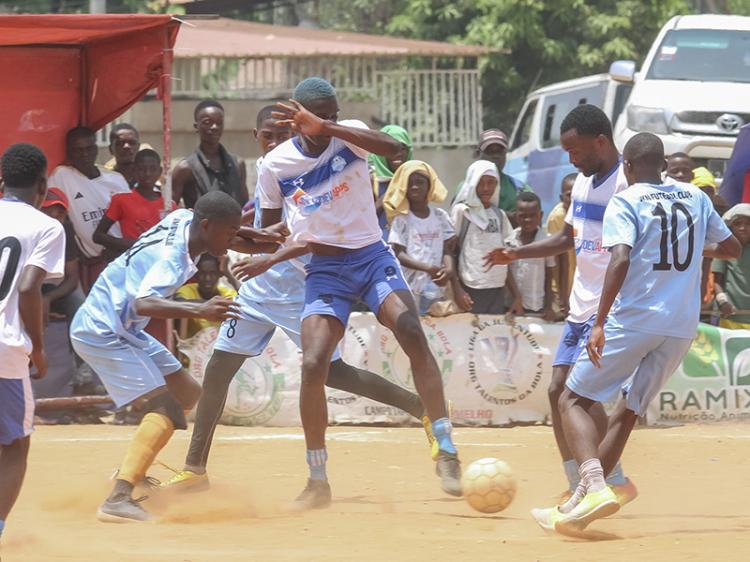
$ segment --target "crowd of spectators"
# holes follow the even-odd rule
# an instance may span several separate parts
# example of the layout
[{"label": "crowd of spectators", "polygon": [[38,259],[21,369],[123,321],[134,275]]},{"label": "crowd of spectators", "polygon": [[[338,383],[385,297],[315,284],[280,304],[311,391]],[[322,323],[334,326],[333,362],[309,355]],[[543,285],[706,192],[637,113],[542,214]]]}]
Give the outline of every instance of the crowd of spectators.
[{"label": "crowd of spectators", "polygon": [[[508,145],[506,133],[490,128],[481,134],[462,183],[452,192],[447,189],[430,163],[415,159],[415,150],[408,132],[398,125],[388,125],[381,130],[400,142],[404,149],[396,158],[369,157],[374,201],[385,241],[392,246],[415,296],[420,313],[441,316],[462,312],[538,316],[549,322],[565,319],[577,261],[574,249],[556,257],[520,260],[509,266],[484,267],[483,256],[495,248],[530,244],[563,229],[576,173],[566,176],[559,187],[560,199],[545,221],[541,202],[532,187],[504,172]],[[228,151],[221,143],[225,110],[216,100],[198,103],[194,113],[198,144],[194,152],[179,162],[173,172],[173,200],[166,205],[161,193],[163,167],[158,152],[140,142],[138,131],[129,124],[115,125],[110,135],[110,160],[103,168],[97,165],[98,149],[94,132],[81,126],[70,130],[66,137],[66,161],[52,172],[43,211],[64,224],[67,240],[65,277],[61,284],[44,288],[47,314],[47,348],[54,357],[50,374],[37,385],[37,398],[103,392],[92,371],[72,353],[67,338],[67,326],[103,267],[132,246],[136,239],[178,206],[191,207],[201,194],[217,189],[232,195],[246,210],[246,221],[251,222],[254,213],[244,160]],[[738,260],[704,260],[703,276],[704,318],[726,328],[750,328],[750,203],[729,207],[717,192],[717,181],[706,168],[696,167],[688,155],[680,153],[669,156],[664,179],[693,183],[709,196],[745,249]],[[176,299],[204,301],[217,295],[234,296],[238,287],[225,261],[205,256],[199,261],[197,277],[178,292]],[[259,112],[254,135],[264,154],[291,136],[291,131],[271,125],[270,107]],[[187,320],[174,325],[180,339],[190,338],[208,325]],[[167,341],[167,322],[154,320],[147,330],[160,340]]]}]

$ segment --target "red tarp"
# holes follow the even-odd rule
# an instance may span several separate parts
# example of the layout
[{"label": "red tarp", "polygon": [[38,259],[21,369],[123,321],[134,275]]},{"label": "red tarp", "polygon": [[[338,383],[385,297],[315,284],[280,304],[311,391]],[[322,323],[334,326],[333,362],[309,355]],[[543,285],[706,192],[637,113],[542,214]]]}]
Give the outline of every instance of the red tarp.
[{"label": "red tarp", "polygon": [[84,125],[96,130],[113,120],[142,98],[148,90],[158,86],[162,70],[163,50],[173,48],[180,23],[167,15],[20,15],[16,16],[0,16],[0,74],[2,81],[0,92],[0,153],[15,142],[31,142],[43,148],[49,161],[50,170],[64,160],[64,137],[67,130],[78,125]]}]

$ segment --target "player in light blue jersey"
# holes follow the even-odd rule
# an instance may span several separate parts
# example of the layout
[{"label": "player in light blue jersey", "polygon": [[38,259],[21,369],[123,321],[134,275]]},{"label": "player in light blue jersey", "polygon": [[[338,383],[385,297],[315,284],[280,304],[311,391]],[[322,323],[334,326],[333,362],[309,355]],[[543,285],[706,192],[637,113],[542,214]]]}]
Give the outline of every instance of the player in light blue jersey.
[{"label": "player in light blue jersey", "polygon": [[237,317],[237,307],[230,298],[216,297],[203,303],[174,301],[169,298],[197,271],[196,264],[203,252],[220,257],[229,247],[244,252],[273,251],[277,246],[273,241],[283,241],[283,227],[277,232],[265,233],[246,228],[240,231],[241,207],[230,195],[217,191],[201,196],[193,210],[176,210],[141,236],[130,249],[107,267],[97,280],[71,324],[71,340],[75,351],[97,372],[118,408],[140,399],[145,402],[142,409],[146,412],[131,442],[118,474],[113,491],[99,509],[98,516],[101,521],[146,520],[150,516],[131,495],[135,485],[144,479],[146,471],[176,429],[187,429],[184,411],[193,408],[200,395],[200,386],[182,367],[180,363],[160,342],[143,330],[151,318],[204,318],[215,322]]},{"label": "player in light blue jersey", "polygon": [[[554,510],[553,521],[558,532],[579,537],[591,521],[615,513],[620,507],[614,492],[605,484],[605,478],[621,455],[634,424],[678,366],[689,349],[699,321],[702,256],[731,259],[740,255],[740,245],[716,212],[708,196],[690,184],[678,183],[662,185],[661,174],[665,165],[663,142],[651,133],[640,133],[629,140],[624,150],[624,169],[630,187],[613,197],[604,214],[603,244],[611,253],[596,317],[586,345],[588,356],[582,355],[574,366],[560,400],[563,430],[580,469],[581,483],[569,501]],[[596,405],[610,398],[621,390],[624,398],[613,415],[603,441],[604,431],[591,412]]]},{"label": "player in light blue jersey", "polygon": [[[241,279],[247,279],[241,286],[235,301],[239,308],[239,317],[224,322],[205,372],[202,395],[197,407],[194,428],[184,466],[163,487],[204,488],[208,485],[206,467],[215,429],[224,407],[230,383],[247,358],[259,355],[267,346],[277,327],[284,331],[291,340],[300,348],[301,316],[305,301],[305,283],[304,266],[310,261],[306,255],[286,261],[286,255],[298,252],[298,246],[291,246],[273,254],[258,256],[238,263],[232,270]],[[428,439],[432,438],[429,421],[418,396],[368,371],[356,368],[344,362],[337,351],[333,356],[326,385],[397,407],[422,420],[428,435]],[[273,132],[286,131],[288,136],[292,133],[288,127],[277,127],[270,111],[277,106],[267,106],[260,110],[256,136],[264,155],[277,145]],[[262,210],[256,205],[254,222],[259,229],[262,223]]]}]

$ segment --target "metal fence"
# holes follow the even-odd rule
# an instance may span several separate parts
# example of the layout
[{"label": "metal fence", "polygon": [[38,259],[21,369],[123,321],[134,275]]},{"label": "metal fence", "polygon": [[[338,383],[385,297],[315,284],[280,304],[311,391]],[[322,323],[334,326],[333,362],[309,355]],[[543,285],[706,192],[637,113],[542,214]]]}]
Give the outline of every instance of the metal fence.
[{"label": "metal fence", "polygon": [[212,97],[235,99],[277,99],[289,96],[295,85],[305,76],[321,76],[333,82],[342,100],[380,102],[382,122],[399,124],[409,130],[416,146],[468,146],[474,144],[481,130],[482,114],[480,73],[478,69],[424,70],[394,69],[404,62],[397,59],[388,61],[369,57],[306,57],[279,59],[222,58],[175,59],[173,72],[174,80],[173,95],[193,98]]}]

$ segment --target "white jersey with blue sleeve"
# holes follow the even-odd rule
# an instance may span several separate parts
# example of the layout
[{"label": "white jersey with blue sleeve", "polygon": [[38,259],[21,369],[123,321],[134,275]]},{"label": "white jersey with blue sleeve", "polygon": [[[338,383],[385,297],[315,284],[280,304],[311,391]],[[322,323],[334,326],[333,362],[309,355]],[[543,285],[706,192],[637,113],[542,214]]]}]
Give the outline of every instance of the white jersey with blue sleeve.
[{"label": "white jersey with blue sleeve", "polygon": [[603,245],[606,249],[623,243],[631,248],[629,269],[608,321],[627,329],[659,335],[693,339],[699,319],[701,300],[700,290],[703,250],[706,243],[718,243],[728,238],[731,233],[705,194],[691,184],[673,183],[662,185],[636,184],[614,196],[607,207],[604,218]]},{"label": "white jersey with blue sleeve", "polygon": [[134,304],[137,299],[153,296],[169,298],[197,272],[195,261],[190,256],[188,247],[189,231],[193,218],[193,211],[181,209],[170,214],[160,222],[140,236],[129,250],[107,266],[92,288],[81,310],[91,318],[100,335],[114,334],[136,345],[145,345],[147,341],[144,337],[139,337],[151,318],[136,314]]}]

